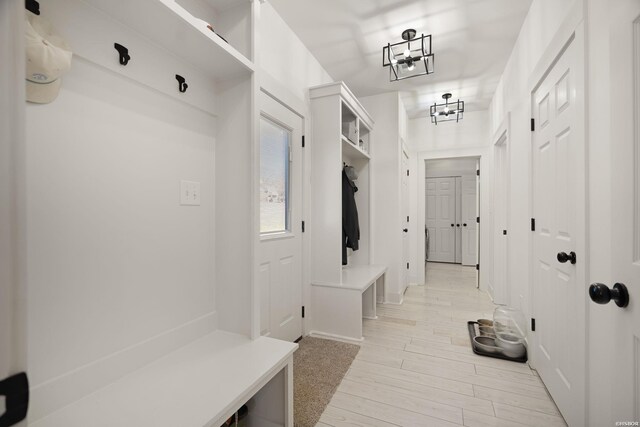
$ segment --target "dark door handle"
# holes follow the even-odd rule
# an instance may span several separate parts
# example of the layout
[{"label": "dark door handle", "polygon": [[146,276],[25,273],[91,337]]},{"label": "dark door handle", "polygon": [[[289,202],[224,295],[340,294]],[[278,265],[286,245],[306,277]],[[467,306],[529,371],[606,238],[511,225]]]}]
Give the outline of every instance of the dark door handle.
[{"label": "dark door handle", "polygon": [[565,252],[560,252],[557,254],[557,258],[558,262],[563,263],[570,261],[571,264],[576,264],[576,253],[572,251],[568,254]]},{"label": "dark door handle", "polygon": [[589,295],[592,301],[599,304],[606,304],[613,300],[618,307],[626,307],[629,302],[629,294],[625,285],[621,283],[616,283],[613,287],[613,289],[609,289],[605,284],[598,283],[590,284],[589,291]]},{"label": "dark door handle", "polygon": [[460,228],[460,224],[456,224],[458,228],[459,226]]},{"label": "dark door handle", "polygon": [[451,227],[455,227],[455,224],[451,224]]},{"label": "dark door handle", "polygon": [[402,231],[406,233],[408,232],[408,229],[406,228],[405,227]]},{"label": "dark door handle", "polygon": [[463,223],[463,226],[466,227],[467,227],[467,223]]}]

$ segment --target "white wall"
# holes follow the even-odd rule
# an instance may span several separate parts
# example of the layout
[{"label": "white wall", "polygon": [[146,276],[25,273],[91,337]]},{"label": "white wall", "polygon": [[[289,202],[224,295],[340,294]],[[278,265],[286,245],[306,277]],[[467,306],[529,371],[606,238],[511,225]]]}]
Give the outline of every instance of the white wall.
[{"label": "white wall", "polygon": [[404,291],[402,280],[402,241],[401,166],[401,135],[406,112],[397,92],[360,98],[360,101],[375,121],[370,152],[371,152],[372,218],[372,227],[373,263],[384,265],[388,268],[385,278],[385,300],[390,303],[401,303]]},{"label": "white wall", "polygon": [[481,287],[485,289],[490,278],[491,252],[490,240],[491,236],[487,227],[482,227],[485,218],[491,218],[491,178],[492,153],[488,131],[489,125],[489,116],[487,111],[466,112],[464,119],[458,123],[447,122],[434,125],[426,118],[422,117],[409,120],[408,129],[408,144],[412,153],[411,166],[410,192],[412,196],[411,205],[411,217],[417,219],[409,224],[411,259],[410,281],[419,284],[424,282],[424,243],[425,160],[481,156],[481,170],[485,171],[481,176],[481,245],[480,260],[481,268],[480,275]]},{"label": "white wall", "polygon": [[275,10],[268,1],[260,5],[260,30],[257,43],[257,57],[261,72],[267,74],[278,82],[293,95],[301,100],[308,100],[308,88],[314,86],[334,81],[302,42]]},{"label": "white wall", "polygon": [[508,304],[523,310],[527,319],[531,316],[529,251],[531,234],[530,227],[531,196],[530,191],[531,134],[530,129],[530,80],[535,69],[567,15],[580,0],[534,0],[504,71],[490,106],[490,123],[489,134],[493,137],[503,123],[510,112],[509,163],[510,176],[509,181],[509,245],[508,258],[509,272],[507,280],[509,300]]}]

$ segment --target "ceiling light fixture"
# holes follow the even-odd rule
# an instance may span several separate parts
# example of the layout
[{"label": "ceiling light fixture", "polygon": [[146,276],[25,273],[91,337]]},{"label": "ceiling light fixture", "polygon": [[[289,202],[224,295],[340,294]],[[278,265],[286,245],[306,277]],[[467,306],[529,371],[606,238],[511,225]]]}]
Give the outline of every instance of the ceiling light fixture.
[{"label": "ceiling light fixture", "polygon": [[463,119],[464,107],[464,101],[459,100],[454,103],[449,103],[449,99],[452,97],[452,93],[446,93],[441,96],[445,100],[445,104],[438,104],[434,103],[430,108],[431,123],[437,124],[442,121],[454,121],[459,122],[459,120]]},{"label": "ceiling light fixture", "polygon": [[383,66],[390,68],[390,81],[396,81],[418,76],[430,74],[434,72],[434,54],[432,53],[431,36],[422,34],[420,37],[416,38],[417,31],[413,29],[408,29],[402,32],[402,38],[404,41],[393,44],[390,43],[383,47]]}]

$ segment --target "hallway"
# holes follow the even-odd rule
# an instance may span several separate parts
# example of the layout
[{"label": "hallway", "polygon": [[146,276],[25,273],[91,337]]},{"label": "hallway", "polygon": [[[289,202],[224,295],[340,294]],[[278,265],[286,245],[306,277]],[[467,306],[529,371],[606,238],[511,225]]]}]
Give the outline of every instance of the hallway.
[{"label": "hallway", "polygon": [[494,305],[486,294],[475,288],[475,269],[458,265],[430,263],[427,268],[427,285],[407,288],[403,305],[378,305],[378,320],[365,320],[365,340],[358,355],[324,413],[318,426],[337,426],[352,425],[383,426],[389,425],[418,426],[565,426],[565,423],[536,373],[526,365],[474,355],[470,349],[466,321],[481,318],[492,318]]}]

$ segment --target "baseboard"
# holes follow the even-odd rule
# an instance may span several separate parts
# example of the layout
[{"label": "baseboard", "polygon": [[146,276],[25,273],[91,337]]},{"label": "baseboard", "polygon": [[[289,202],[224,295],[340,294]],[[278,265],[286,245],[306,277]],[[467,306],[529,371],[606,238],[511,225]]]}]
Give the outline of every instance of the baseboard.
[{"label": "baseboard", "polygon": [[29,419],[33,422],[111,383],[128,374],[213,331],[217,328],[217,312],[212,312],[157,335],[139,343],[109,355],[50,380],[33,386],[30,391]]},{"label": "baseboard", "polygon": [[359,344],[364,341],[364,337],[359,339],[333,334],[316,331],[311,331],[309,336],[317,338],[326,339],[344,342],[351,343]]},{"label": "baseboard", "polygon": [[388,304],[397,305],[401,305],[403,304],[404,296],[406,289],[405,289],[400,293],[390,293],[386,295],[385,302],[383,303]]}]

